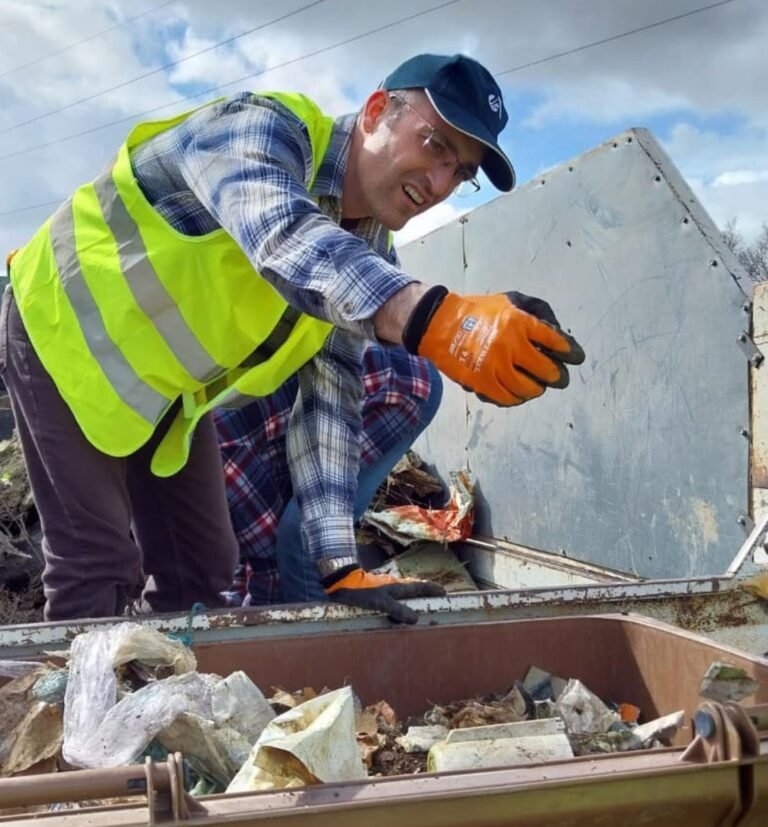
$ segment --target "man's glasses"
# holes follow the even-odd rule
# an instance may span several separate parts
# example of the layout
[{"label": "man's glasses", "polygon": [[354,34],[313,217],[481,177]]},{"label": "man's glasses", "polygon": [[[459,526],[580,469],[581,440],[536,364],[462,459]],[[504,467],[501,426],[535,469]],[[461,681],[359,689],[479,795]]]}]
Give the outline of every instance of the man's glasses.
[{"label": "man's glasses", "polygon": [[477,193],[480,189],[480,184],[477,179],[475,170],[461,161],[457,152],[450,140],[446,137],[411,105],[407,100],[390,92],[390,97],[407,108],[419,118],[429,131],[423,138],[422,148],[440,165],[454,167],[454,175],[459,181],[452,193],[462,197]]}]

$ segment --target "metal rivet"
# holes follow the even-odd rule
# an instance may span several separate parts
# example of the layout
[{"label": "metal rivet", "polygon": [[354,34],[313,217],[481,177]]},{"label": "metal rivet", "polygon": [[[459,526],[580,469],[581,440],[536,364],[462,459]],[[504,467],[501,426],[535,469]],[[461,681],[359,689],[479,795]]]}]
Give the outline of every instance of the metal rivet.
[{"label": "metal rivet", "polygon": [[572,247],[572,243],[569,239],[568,241],[567,239],[566,244],[568,247]]},{"label": "metal rivet", "polygon": [[688,224],[689,222],[689,221],[688,217],[684,217],[682,220],[683,225],[684,224]]},{"label": "metal rivet", "polygon": [[654,181],[659,182],[661,181],[661,176],[659,175],[657,175],[654,177]]},{"label": "metal rivet", "polygon": [[717,260],[713,259],[709,261],[709,265],[714,268],[718,266],[718,264]]},{"label": "metal rivet", "polygon": [[749,430],[746,428],[741,428],[739,432],[742,437],[748,438],[749,436]]}]

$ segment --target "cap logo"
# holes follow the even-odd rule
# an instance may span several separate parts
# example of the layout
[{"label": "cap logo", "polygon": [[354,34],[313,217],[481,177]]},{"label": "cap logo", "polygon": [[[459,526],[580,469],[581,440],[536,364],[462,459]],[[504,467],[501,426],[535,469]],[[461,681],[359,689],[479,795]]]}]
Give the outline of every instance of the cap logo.
[{"label": "cap logo", "polygon": [[501,120],[502,114],[502,102],[499,96],[495,94],[491,93],[488,97],[488,103],[490,108],[493,112],[497,113]]}]

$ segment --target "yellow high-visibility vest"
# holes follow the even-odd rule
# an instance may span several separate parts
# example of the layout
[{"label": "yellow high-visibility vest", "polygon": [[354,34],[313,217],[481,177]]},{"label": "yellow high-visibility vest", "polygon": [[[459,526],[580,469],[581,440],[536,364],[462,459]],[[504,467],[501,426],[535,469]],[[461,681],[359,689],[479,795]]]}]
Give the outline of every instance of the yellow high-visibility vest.
[{"label": "yellow high-visibility vest", "polygon": [[[157,476],[171,476],[187,462],[191,437],[198,420],[212,408],[236,406],[273,392],[319,351],[333,326],[292,309],[255,270],[243,252],[223,228],[198,237],[185,236],[169,225],[149,203],[132,174],[130,150],[191,116],[189,112],[168,120],[141,123],[132,130],[110,169],[74,193],[15,256],[11,270],[11,285],[24,325],[36,352],[90,443],[109,456],[128,456],[144,444],[173,403],[181,396],[184,404],[152,457],[151,469]],[[309,99],[299,94],[267,93],[304,121],[311,139],[314,177],[326,152],[334,123]]]}]

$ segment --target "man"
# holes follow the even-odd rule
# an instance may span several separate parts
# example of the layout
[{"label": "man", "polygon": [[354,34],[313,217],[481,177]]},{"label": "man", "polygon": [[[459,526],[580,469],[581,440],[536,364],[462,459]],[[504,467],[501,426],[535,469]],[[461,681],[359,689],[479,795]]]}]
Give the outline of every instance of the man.
[{"label": "man", "polygon": [[[293,377],[274,393],[236,411],[217,410],[214,415],[224,466],[224,474],[231,519],[240,550],[240,562],[228,597],[233,605],[254,605],[327,599],[314,562],[304,553],[300,530],[301,514],[294,495],[286,458],[286,431],[298,384]],[[443,390],[440,376],[427,360],[411,355],[399,347],[383,347],[370,343],[363,354],[363,396],[359,483],[351,509],[358,521],[387,475],[433,418],[439,406]],[[387,607],[401,620],[414,620],[412,609],[394,602]]]},{"label": "man", "polygon": [[10,269],[12,294],[4,297],[6,380],[44,533],[46,616],[49,620],[118,614],[142,567],[148,575],[142,601],[153,611],[183,610],[198,600],[213,608],[229,584],[238,551],[229,520],[211,411],[272,393],[294,374],[299,387],[286,444],[296,490],[314,490],[312,502],[302,502],[304,543],[332,600],[379,607],[381,598],[436,593],[430,585],[397,583],[366,574],[357,565],[351,504],[359,466],[360,360],[363,340],[382,340],[428,358],[442,373],[495,405],[514,406],[568,383],[566,363],[581,363],[584,352],[559,326],[547,305],[513,295],[463,296],[420,283],[385,258],[389,233],[448,196],[462,182],[474,182],[479,166],[500,190],[512,189],[514,170],[496,141],[507,120],[500,91],[487,70],[469,58],[420,55],[397,68],[356,115],[332,121],[304,96],[286,93],[240,94],[162,122],[142,123],[132,130],[109,169],[74,194],[15,256]]}]

